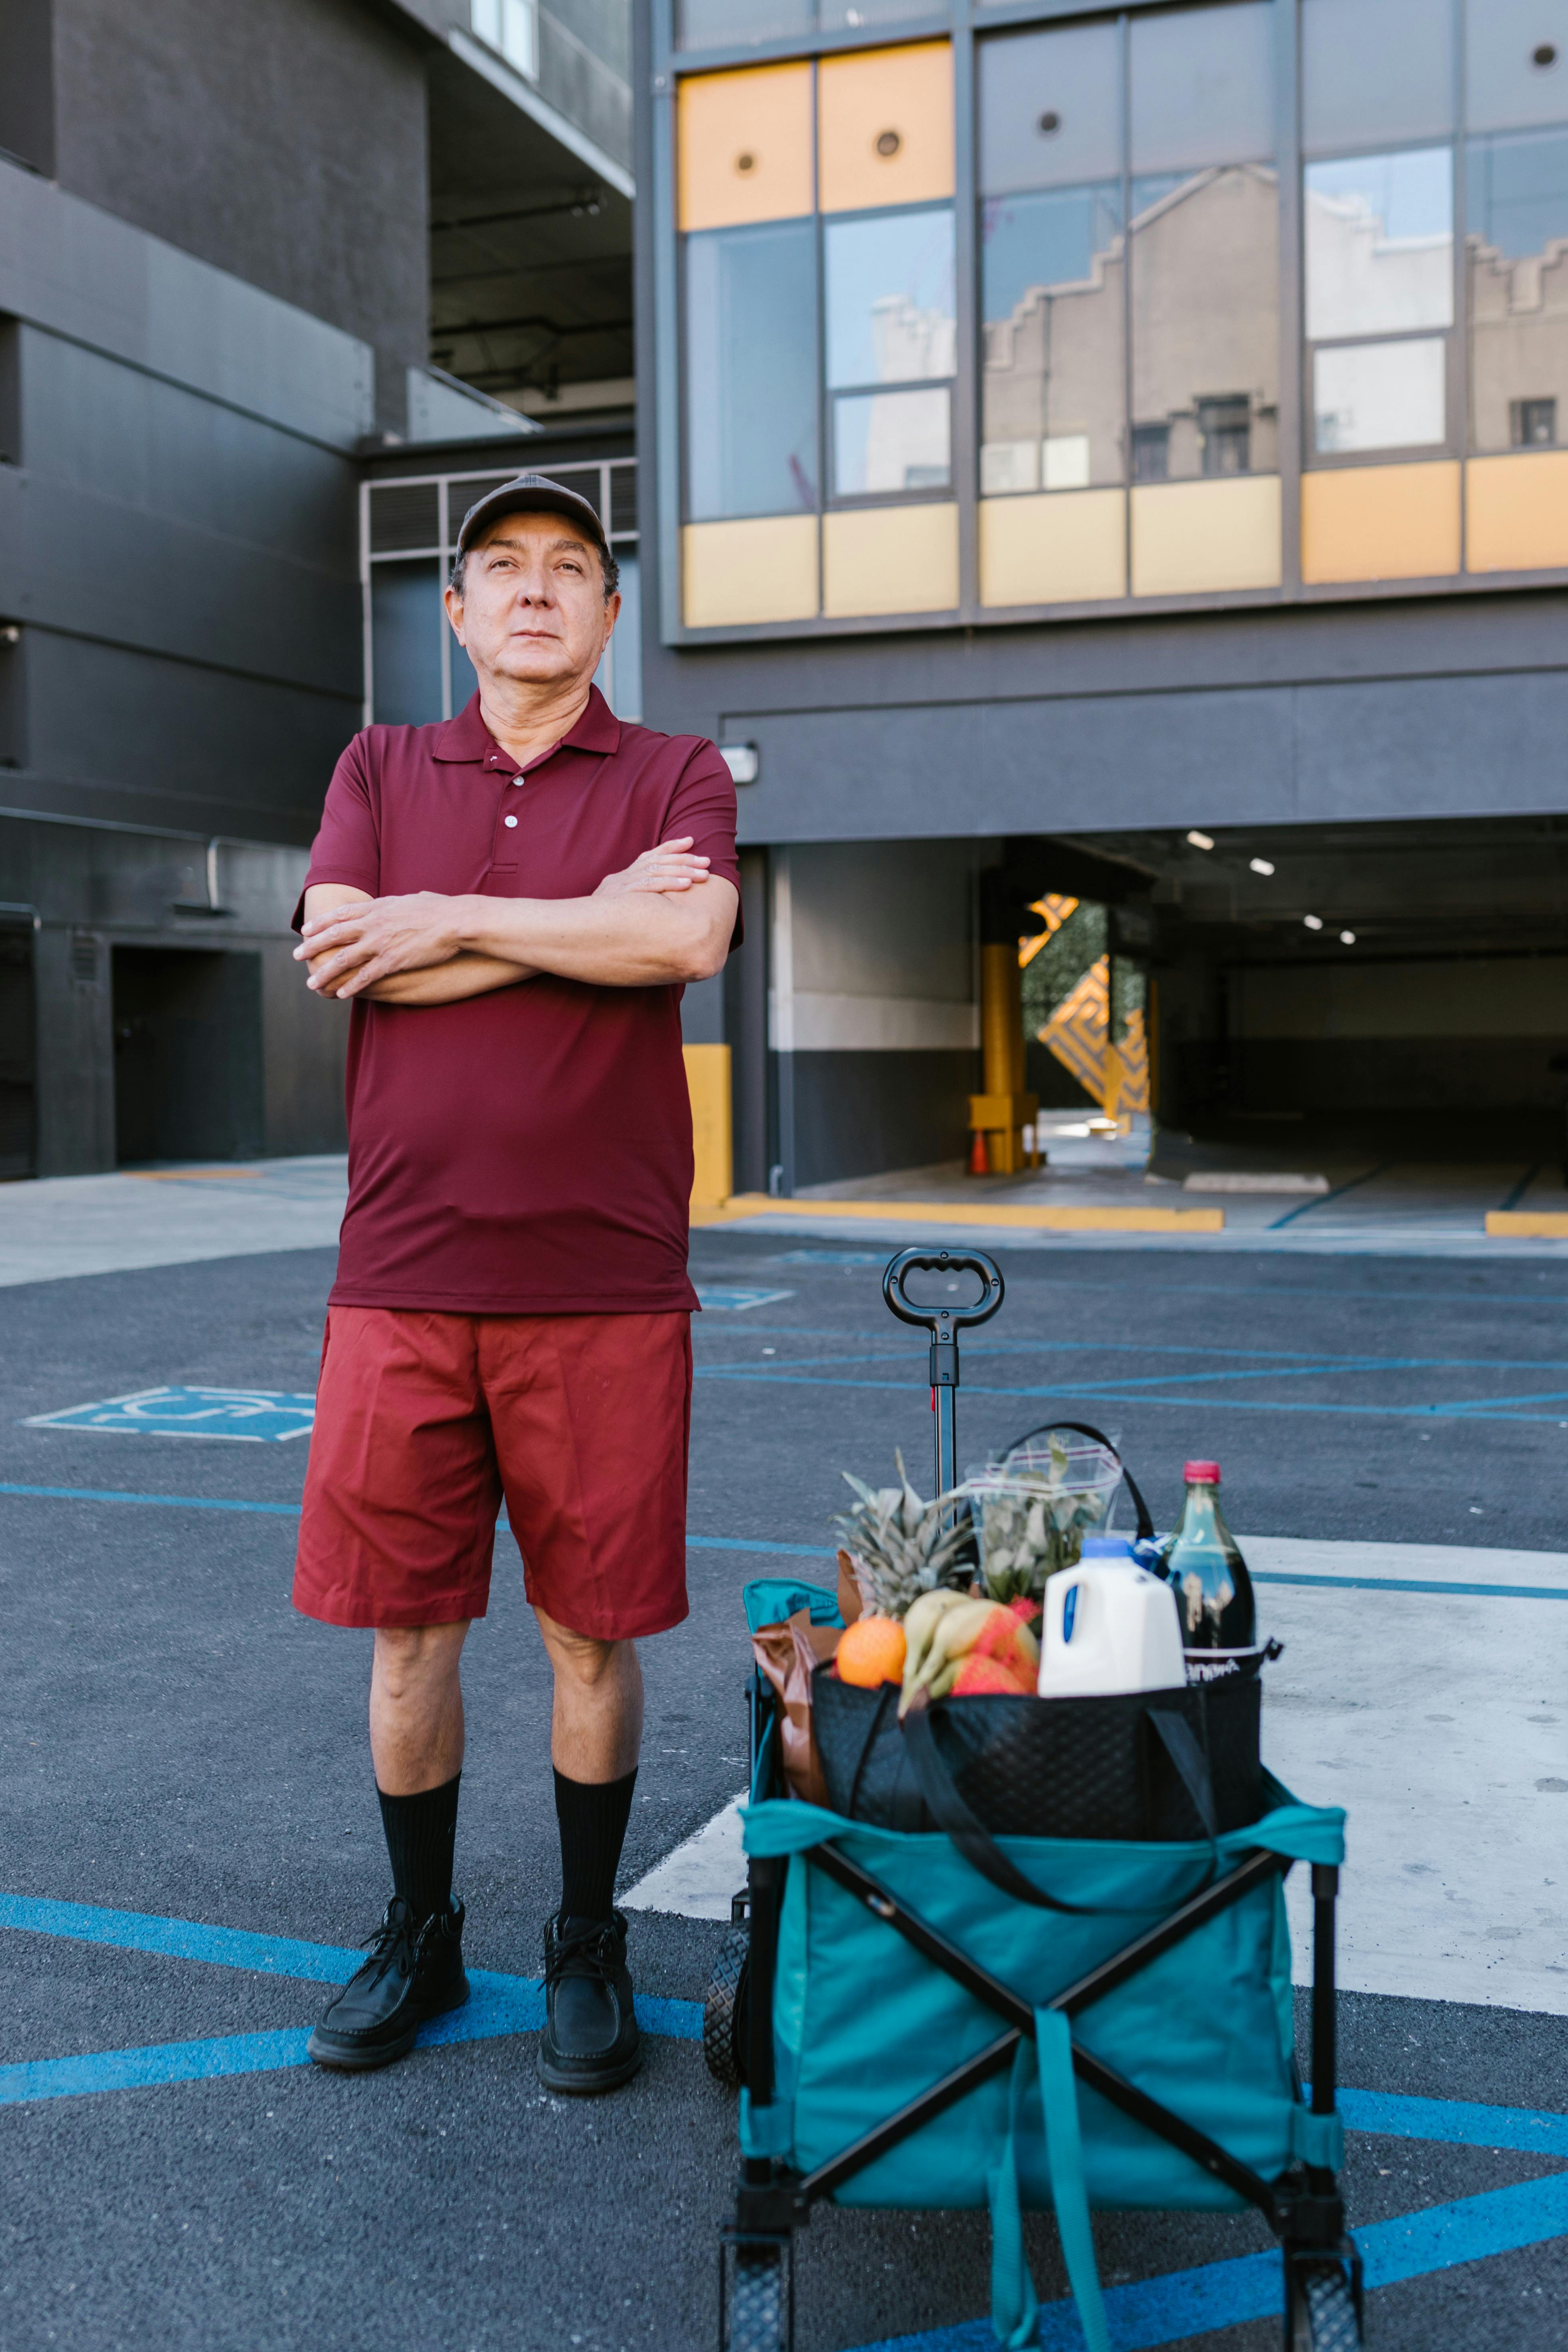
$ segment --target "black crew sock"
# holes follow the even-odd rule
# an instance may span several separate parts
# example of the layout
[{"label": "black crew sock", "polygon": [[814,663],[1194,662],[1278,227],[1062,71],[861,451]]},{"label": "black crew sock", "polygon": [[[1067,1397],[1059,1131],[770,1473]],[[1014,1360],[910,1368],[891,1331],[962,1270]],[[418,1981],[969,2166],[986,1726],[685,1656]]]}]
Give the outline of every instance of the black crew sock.
[{"label": "black crew sock", "polygon": [[637,1775],[636,1769],[622,1779],[607,1783],[581,1783],[554,1771],[555,1800],[563,1862],[562,1916],[591,1922],[608,1920],[613,1911],[615,1881],[626,1830]]},{"label": "black crew sock", "polygon": [[377,1790],[396,1895],[405,1898],[416,1920],[422,1924],[434,1913],[446,1911],[450,1899],[460,1774],[441,1786],[408,1796],[393,1796]]}]

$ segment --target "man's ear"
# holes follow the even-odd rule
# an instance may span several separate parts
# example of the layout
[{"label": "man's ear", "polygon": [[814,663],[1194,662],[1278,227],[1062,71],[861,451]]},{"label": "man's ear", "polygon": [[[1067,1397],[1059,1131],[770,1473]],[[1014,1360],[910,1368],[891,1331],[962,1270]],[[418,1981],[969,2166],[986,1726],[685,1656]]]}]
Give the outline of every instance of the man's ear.
[{"label": "man's ear", "polygon": [[443,601],[447,618],[459,643],[467,646],[462,626],[463,601],[461,593],[449,584],[443,589]]}]

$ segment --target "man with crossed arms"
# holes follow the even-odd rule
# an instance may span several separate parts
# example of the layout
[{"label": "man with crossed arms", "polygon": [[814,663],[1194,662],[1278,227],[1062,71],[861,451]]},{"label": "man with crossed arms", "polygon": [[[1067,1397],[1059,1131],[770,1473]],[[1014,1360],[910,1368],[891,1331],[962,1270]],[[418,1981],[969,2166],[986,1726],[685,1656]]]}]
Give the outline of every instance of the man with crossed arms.
[{"label": "man with crossed arms", "polygon": [[484,1612],[502,1496],[554,1678],[552,1744],[563,1885],[544,1930],[547,2013],[538,2068],[556,2091],[608,2091],[635,2074],[640,2057],[623,1918],[612,1901],[637,1765],[644,1697],[635,1642],[682,1620],[692,1292],[685,1265],[693,1155],[679,1019],[682,984],[716,974],[739,936],[734,786],[713,745],[617,722],[592,682],[619,613],[616,564],[593,506],[563,485],[527,474],[489,494],[464,519],[446,609],[479,682],[464,712],[440,726],[367,728],[334,772],[297,919],[311,990],[353,1004],[347,1074],[351,1185],[326,1331],[294,1586],[295,1606],[330,1623],[374,1628],[369,1734],[395,1889],[366,1964],[330,2005],[310,2044],[318,2063],[359,2070],[404,2055],[422,2022],[468,1999],[451,1874],[465,1730],[458,1660],[470,1621]]}]

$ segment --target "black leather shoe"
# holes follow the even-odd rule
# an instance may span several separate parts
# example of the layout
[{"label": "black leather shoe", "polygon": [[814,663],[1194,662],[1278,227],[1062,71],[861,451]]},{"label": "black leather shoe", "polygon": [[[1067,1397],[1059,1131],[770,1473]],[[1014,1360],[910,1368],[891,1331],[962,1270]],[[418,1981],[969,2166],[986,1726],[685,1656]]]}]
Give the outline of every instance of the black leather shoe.
[{"label": "black leather shoe", "polygon": [[402,1897],[393,1897],[371,1942],[371,1957],[331,2002],[308,2043],[308,2056],[319,2064],[343,2070],[369,2070],[393,2062],[409,2052],[424,2021],[466,2004],[470,1991],[462,1963],[460,1940],[465,1914],[463,1904],[454,1899],[447,1909],[418,1924]]},{"label": "black leather shoe", "polygon": [[593,2095],[614,2089],[630,2080],[641,2063],[640,2040],[626,1956],[626,1921],[616,1912],[605,1921],[589,1921],[556,1915],[545,1922],[545,1981],[547,2015],[538,2051],[538,2073],[548,2088],[566,2094]]}]

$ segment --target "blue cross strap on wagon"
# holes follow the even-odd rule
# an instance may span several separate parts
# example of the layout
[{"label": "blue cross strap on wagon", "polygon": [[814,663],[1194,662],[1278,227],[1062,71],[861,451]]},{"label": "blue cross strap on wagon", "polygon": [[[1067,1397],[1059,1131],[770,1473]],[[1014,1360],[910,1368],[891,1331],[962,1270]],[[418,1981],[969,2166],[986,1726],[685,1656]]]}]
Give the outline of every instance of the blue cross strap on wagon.
[{"label": "blue cross strap on wagon", "polygon": [[[899,1484],[877,1490],[850,1476],[837,1589],[776,1577],[744,1588],[752,1646],[748,1873],[704,2005],[709,2068],[740,2094],[741,2177],[721,2248],[721,2352],[791,2352],[794,2237],[817,2202],[931,2210],[989,2208],[993,2230],[992,2326],[1005,2347],[1037,2344],[1040,2311],[1023,2248],[1022,2211],[1050,2208],[1089,2352],[1110,2352],[1090,2220],[1093,2210],[1259,2211],[1281,2242],[1285,2352],[1351,2352],[1362,2343],[1362,2261],[1345,2228],[1335,2077],[1334,1923],[1345,1814],[1299,1801],[1260,1760],[1262,1669],[1279,1645],[1256,1640],[1245,1566],[1217,1509],[1217,1465],[1187,1464],[1188,1507],[1163,1545],[1112,1441],[1087,1423],[1057,1422],[958,1479],[955,1427],[960,1333],[1000,1310],[1004,1277],[984,1253],[904,1250],[887,1265],[883,1293],[895,1316],[930,1330],[936,1483],[924,1500],[899,1460]],[[1299,1863],[1310,1870],[1314,1929],[1310,2098],[1296,2066],[1285,1875]],[[934,1306],[910,1296],[910,1276],[947,1277]],[[1110,1526],[1122,1490],[1136,1517],[1131,1535]],[[983,1286],[973,1304],[951,1303],[965,1275]]]}]

